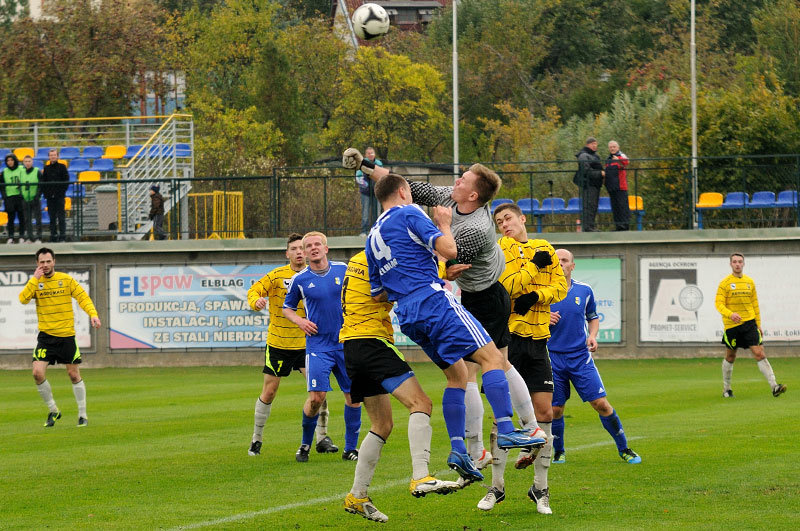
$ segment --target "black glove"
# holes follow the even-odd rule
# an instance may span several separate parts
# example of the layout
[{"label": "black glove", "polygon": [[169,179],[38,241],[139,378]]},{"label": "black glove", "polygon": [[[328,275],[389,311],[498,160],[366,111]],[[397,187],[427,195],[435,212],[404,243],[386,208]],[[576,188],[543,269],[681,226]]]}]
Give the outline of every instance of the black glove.
[{"label": "black glove", "polygon": [[552,258],[549,252],[545,250],[540,250],[535,253],[532,261],[539,269],[552,265]]},{"label": "black glove", "polygon": [[517,298],[514,303],[513,313],[516,313],[522,315],[526,314],[534,304],[538,301],[539,297],[536,291],[531,293],[523,295]]}]

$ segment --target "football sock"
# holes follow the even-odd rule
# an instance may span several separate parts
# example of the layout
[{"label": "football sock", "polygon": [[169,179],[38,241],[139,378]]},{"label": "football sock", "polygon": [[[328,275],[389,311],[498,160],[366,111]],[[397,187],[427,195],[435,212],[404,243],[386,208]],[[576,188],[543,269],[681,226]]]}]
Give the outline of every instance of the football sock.
[{"label": "football sock", "polygon": [[492,435],[490,449],[493,458],[491,466],[492,470],[492,486],[504,492],[504,474],[508,457],[508,450],[504,449],[500,449],[497,445],[496,429],[496,425],[494,425]]},{"label": "football sock", "polygon": [[75,398],[77,403],[78,409],[78,413],[79,417],[87,418],[86,413],[86,393],[85,384],[83,380],[79,381],[79,382],[72,385]]},{"label": "football sock", "polygon": [[355,473],[353,486],[350,492],[357,498],[366,498],[369,485],[371,482],[384,445],[386,441],[375,433],[370,431],[365,437],[359,450],[359,457],[356,463]]},{"label": "football sock", "polygon": [[553,420],[551,426],[553,437],[553,448],[555,452],[560,453],[565,452],[564,437],[565,421],[563,415],[561,418]]},{"label": "football sock", "polygon": [[482,380],[485,394],[493,411],[497,424],[499,433],[504,434],[511,433],[515,430],[512,420],[513,413],[511,400],[508,383],[506,379],[504,371],[496,369],[484,373]]},{"label": "football sock", "polygon": [[464,454],[467,450],[464,442],[465,426],[465,390],[458,388],[446,387],[443,393],[442,403],[443,415],[453,451]]},{"label": "football sock", "polygon": [[731,389],[731,384],[733,368],[733,363],[723,359],[722,363],[723,385],[723,390],[726,391]]},{"label": "football sock", "polygon": [[473,460],[480,458],[483,449],[482,430],[482,423],[484,411],[483,402],[481,398],[477,383],[473,382],[468,382],[466,387],[465,402],[466,414],[465,435],[469,453]]},{"label": "football sock", "polygon": [[327,401],[327,399],[325,399],[322,404],[319,412],[319,416],[315,432],[317,443],[323,439],[327,436],[327,432],[329,415],[329,411]]},{"label": "football sock", "polygon": [[252,441],[262,441],[264,426],[270,414],[271,404],[267,404],[261,401],[259,396],[255,404],[254,421],[254,429]]},{"label": "football sock", "polygon": [[302,425],[302,444],[310,446],[312,442],[315,428],[317,423],[318,415],[311,417],[307,416],[303,410]]},{"label": "football sock", "polygon": [[777,384],[775,376],[770,363],[767,358],[765,358],[757,362],[758,367],[761,372],[764,376],[768,382],[771,388],[774,388]]},{"label": "football sock", "polygon": [[516,369],[513,366],[505,372],[508,383],[513,408],[517,413],[520,422],[523,428],[534,430],[537,426],[535,415],[530,393],[523,379]]},{"label": "football sock", "polygon": [[431,447],[432,429],[430,422],[430,416],[422,412],[415,412],[410,414],[408,424],[408,435],[412,466],[412,479],[416,480],[421,479],[429,475],[430,447]]},{"label": "football sock", "polygon": [[345,434],[345,445],[344,450],[345,452],[356,449],[358,444],[358,440],[361,424],[361,406],[355,407],[349,406],[345,404],[344,415],[346,431]]},{"label": "football sock", "polygon": [[622,451],[628,448],[627,443],[627,439],[621,422],[615,410],[612,410],[612,414],[606,417],[600,416],[601,423],[606,430],[612,437],[617,445],[618,451]]},{"label": "football sock", "polygon": [[539,422],[539,426],[547,434],[547,443],[540,450],[534,462],[534,471],[535,475],[534,482],[534,487],[539,490],[544,489],[548,487],[548,471],[550,464],[552,450],[553,446],[552,431],[552,422]]},{"label": "football sock", "polygon": [[45,403],[48,407],[50,412],[54,413],[59,412],[55,401],[53,397],[52,390],[48,380],[44,380],[41,384],[37,384],[37,390]]}]

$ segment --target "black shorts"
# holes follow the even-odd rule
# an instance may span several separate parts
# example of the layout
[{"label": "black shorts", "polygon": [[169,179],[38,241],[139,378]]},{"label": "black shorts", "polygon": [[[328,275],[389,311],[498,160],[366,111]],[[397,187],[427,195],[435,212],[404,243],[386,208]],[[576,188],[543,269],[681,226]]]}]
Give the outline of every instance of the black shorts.
[{"label": "black shorts", "polygon": [[52,365],[57,363],[66,364],[79,364],[82,362],[79,348],[75,340],[75,336],[65,337],[59,337],[50,335],[44,332],[40,332],[37,339],[37,346],[33,353],[33,361],[45,361]]},{"label": "black shorts", "polygon": [[283,349],[267,345],[265,351],[265,365],[262,372],[265,374],[269,374],[280,377],[285,377],[289,375],[292,370],[299,370],[305,367],[305,349]]},{"label": "black shorts", "polygon": [[468,292],[461,290],[461,303],[482,325],[498,348],[506,347],[509,343],[509,331],[508,324],[511,313],[511,301],[508,293],[499,280],[486,289],[478,292]]},{"label": "black shorts", "polygon": [[553,393],[554,389],[553,376],[546,339],[533,339],[511,334],[508,352],[509,361],[519,372],[530,392],[546,392]]},{"label": "black shorts", "polygon": [[[362,402],[365,397],[375,396],[391,392],[404,381],[413,375],[413,371],[395,346],[387,340],[372,338],[352,339],[344,341],[344,353],[346,369],[348,376],[352,381],[350,394],[352,402]],[[389,388],[384,387],[385,383]]]},{"label": "black shorts", "polygon": [[735,351],[739,348],[745,349],[754,346],[762,345],[762,335],[757,326],[755,320],[750,320],[734,327],[728,329],[723,333],[722,343],[730,350]]}]

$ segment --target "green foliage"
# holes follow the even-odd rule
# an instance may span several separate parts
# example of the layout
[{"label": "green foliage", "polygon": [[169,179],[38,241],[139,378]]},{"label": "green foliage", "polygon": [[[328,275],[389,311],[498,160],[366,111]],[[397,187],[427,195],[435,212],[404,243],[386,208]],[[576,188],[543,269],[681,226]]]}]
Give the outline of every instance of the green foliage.
[{"label": "green foliage", "polygon": [[28,16],[29,12],[29,0],[0,0],[0,30],[8,31],[13,21],[18,18],[24,18]]},{"label": "green foliage", "polygon": [[444,84],[439,73],[430,65],[412,63],[407,57],[391,54],[379,47],[362,47],[343,78],[340,98],[323,138],[332,145],[335,153],[348,146],[374,145],[381,159],[431,159],[442,147],[442,139],[447,123],[446,117],[437,104],[444,93]]},{"label": "green foliage", "polygon": [[753,18],[753,24],[760,48],[764,53],[775,60],[775,70],[779,76],[787,93],[796,97],[800,95],[800,36],[800,7],[795,0],[776,0],[770,2],[766,2],[763,8],[755,11]]}]

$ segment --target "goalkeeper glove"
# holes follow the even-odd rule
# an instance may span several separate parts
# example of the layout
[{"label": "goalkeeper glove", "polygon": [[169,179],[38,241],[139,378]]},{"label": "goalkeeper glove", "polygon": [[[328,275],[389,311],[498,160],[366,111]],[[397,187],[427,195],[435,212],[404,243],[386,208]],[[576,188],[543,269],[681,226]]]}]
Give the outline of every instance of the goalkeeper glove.
[{"label": "goalkeeper glove", "polygon": [[549,252],[544,250],[540,250],[535,253],[532,261],[539,269],[543,268],[552,264],[552,258]]},{"label": "goalkeeper glove", "polygon": [[522,315],[526,314],[534,304],[538,301],[539,297],[538,293],[534,291],[528,294],[523,295],[514,300],[514,304],[513,313],[516,313]]},{"label": "goalkeeper glove", "polygon": [[342,166],[345,168],[355,170],[360,170],[367,175],[371,175],[375,167],[375,164],[367,159],[364,159],[363,155],[355,148],[348,148],[343,152],[342,161]]}]

